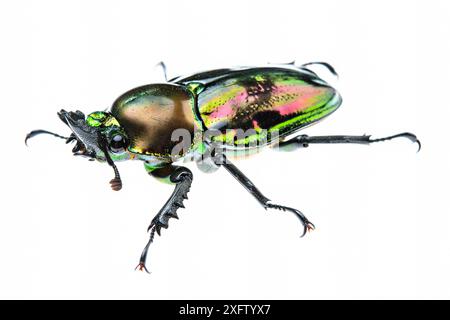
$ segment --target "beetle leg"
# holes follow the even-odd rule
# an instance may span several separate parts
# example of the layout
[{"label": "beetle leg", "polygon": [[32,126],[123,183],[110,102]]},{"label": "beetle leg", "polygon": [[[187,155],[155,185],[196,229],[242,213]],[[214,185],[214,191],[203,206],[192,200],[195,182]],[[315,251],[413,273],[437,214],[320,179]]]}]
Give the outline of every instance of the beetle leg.
[{"label": "beetle leg", "polygon": [[279,143],[279,147],[283,150],[289,150],[295,148],[308,147],[309,144],[339,144],[343,143],[362,144],[368,144],[376,142],[380,142],[396,138],[403,137],[408,139],[413,142],[418,144],[418,152],[421,148],[421,144],[417,137],[414,134],[407,132],[402,133],[386,137],[375,139],[371,139],[370,135],[355,136],[345,135],[323,136],[316,136],[300,135]]},{"label": "beetle leg", "polygon": [[139,271],[144,271],[148,273],[150,273],[146,267],[146,265],[145,265],[149,247],[150,247],[150,245],[153,241],[155,232],[155,228],[152,228],[150,232],[150,236],[148,241],[146,245],[141,254],[141,255],[138,266],[136,266],[135,270],[139,269]]},{"label": "beetle leg", "polygon": [[167,73],[167,68],[164,62],[162,61],[159,62],[159,63],[155,65],[155,68],[160,67],[162,69],[165,81],[168,82]]},{"label": "beetle leg", "polygon": [[326,62],[310,62],[301,65],[300,68],[306,68],[307,66],[314,65],[319,65],[323,66],[335,76],[338,77],[338,75],[334,68],[328,63]]},{"label": "beetle leg", "polygon": [[[149,230],[154,226],[157,232],[159,236],[161,228],[168,228],[168,220],[171,218],[178,218],[176,212],[179,207],[184,208],[183,202],[187,197],[193,178],[192,172],[188,168],[179,166],[170,166],[169,168],[171,172],[169,176],[169,183],[175,184],[175,188],[171,196],[159,212],[153,219],[148,229]],[[158,175],[159,169],[151,172],[151,174],[159,178],[162,178]]]},{"label": "beetle leg", "polygon": [[170,218],[174,218],[178,219],[178,216],[176,212],[178,208],[184,208],[183,202],[187,197],[193,178],[192,172],[187,168],[179,166],[174,166],[171,165],[150,171],[151,175],[159,179],[168,180],[168,183],[175,184],[175,188],[172,194],[156,216],[152,220],[148,228],[150,235],[149,240],[142,252],[139,263],[136,269],[148,271],[145,266],[147,255],[150,245],[153,242],[155,231],[159,236],[161,232],[161,228],[168,228],[168,222]]},{"label": "beetle leg", "polygon": [[270,208],[284,211],[288,211],[294,213],[299,219],[303,225],[304,229],[301,236],[303,237],[306,233],[308,231],[314,230],[315,228],[314,224],[310,222],[307,218],[302,212],[298,210],[293,208],[272,203],[271,200],[264,196],[250,180],[233,164],[222,154],[221,159],[217,162],[220,164],[236,179],[246,188],[249,193],[253,195],[260,204],[266,209]]}]

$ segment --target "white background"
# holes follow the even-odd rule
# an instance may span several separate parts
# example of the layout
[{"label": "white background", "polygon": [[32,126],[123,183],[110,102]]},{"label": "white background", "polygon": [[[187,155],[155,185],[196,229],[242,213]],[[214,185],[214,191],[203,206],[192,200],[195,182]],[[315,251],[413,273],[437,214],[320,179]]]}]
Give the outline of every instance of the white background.
[{"label": "white background", "polygon": [[[320,298],[450,298],[449,141],[450,8],[447,1],[92,1],[40,1],[5,1],[0,5],[1,178],[0,247],[0,298],[205,298],[305,299]],[[180,220],[170,221],[170,228],[157,238],[150,252],[151,275],[133,271],[147,238],[146,227],[173,189],[148,177],[139,162],[118,163],[125,187],[121,192],[111,192],[108,182],[113,176],[110,167],[73,157],[64,141],[44,136],[32,140],[28,149],[22,143],[27,132],[38,127],[69,135],[68,129],[55,115],[60,108],[87,112],[106,109],[118,95],[133,87],[163,79],[153,66],[163,59],[171,76],[220,67],[294,61],[329,61],[340,74],[339,82],[323,72],[324,77],[339,89],[345,102],[333,116],[303,132],[309,134],[372,134],[378,137],[405,131],[417,133],[423,144],[423,151],[416,153],[416,146],[404,139],[370,146],[316,146],[290,153],[265,152],[237,164],[267,196],[279,203],[299,208],[316,224],[317,230],[300,240],[301,227],[295,216],[277,211],[266,211],[224,170],[208,176],[189,164],[195,176],[186,209],[180,210]]]}]

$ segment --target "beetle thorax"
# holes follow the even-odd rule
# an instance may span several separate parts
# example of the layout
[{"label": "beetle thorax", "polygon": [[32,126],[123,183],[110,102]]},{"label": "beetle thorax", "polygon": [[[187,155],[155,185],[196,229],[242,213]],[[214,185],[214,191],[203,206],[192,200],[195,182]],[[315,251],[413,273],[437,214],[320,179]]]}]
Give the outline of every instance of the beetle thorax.
[{"label": "beetle thorax", "polygon": [[127,133],[131,142],[129,150],[139,154],[145,154],[165,157],[170,155],[174,147],[179,141],[173,141],[172,136],[175,130],[182,129],[188,132],[192,141],[195,129],[195,122],[193,112],[193,99],[191,94],[186,90],[180,86],[165,84],[157,84],[136,88],[126,93],[117,99],[112,108],[112,113],[120,123]]}]

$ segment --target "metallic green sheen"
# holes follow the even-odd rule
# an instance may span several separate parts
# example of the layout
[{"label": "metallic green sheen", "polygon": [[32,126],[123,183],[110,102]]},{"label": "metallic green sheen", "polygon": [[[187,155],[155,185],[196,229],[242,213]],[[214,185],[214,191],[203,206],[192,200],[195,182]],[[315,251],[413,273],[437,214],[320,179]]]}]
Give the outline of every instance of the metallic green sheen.
[{"label": "metallic green sheen", "polygon": [[[178,83],[187,86],[203,84],[197,95],[198,111],[206,129],[216,129],[221,133],[212,139],[224,143],[230,147],[247,147],[256,142],[260,147],[262,142],[269,144],[276,138],[281,138],[291,134],[328,116],[340,106],[342,99],[335,89],[330,86],[311,71],[293,67],[266,67],[264,68],[249,68],[216,70],[184,78],[176,79]],[[237,129],[241,129],[241,136]]]}]

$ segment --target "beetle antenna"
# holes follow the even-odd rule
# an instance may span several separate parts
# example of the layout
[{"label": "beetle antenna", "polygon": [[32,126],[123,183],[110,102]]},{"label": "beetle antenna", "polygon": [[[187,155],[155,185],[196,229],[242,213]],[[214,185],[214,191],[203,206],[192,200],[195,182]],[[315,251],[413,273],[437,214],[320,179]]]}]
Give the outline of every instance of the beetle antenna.
[{"label": "beetle antenna", "polygon": [[117,191],[121,190],[122,186],[122,183],[120,175],[118,170],[115,164],[113,162],[112,165],[111,165],[114,171],[115,176],[114,177],[110,182],[110,183],[112,190]]},{"label": "beetle antenna", "polygon": [[114,172],[114,177],[110,182],[111,187],[113,191],[118,191],[122,189],[122,183],[120,175],[118,170],[117,167],[114,162],[111,158],[108,152],[106,143],[106,139],[99,132],[99,137],[98,142],[99,140],[99,146],[102,150],[105,156],[107,163],[113,168]]},{"label": "beetle antenna", "polygon": [[28,147],[27,143],[28,139],[29,139],[41,134],[48,134],[59,138],[64,139],[69,142],[71,141],[71,137],[66,137],[49,131],[40,129],[38,130],[34,130],[27,134],[25,139],[25,143]]},{"label": "beetle antenna", "polygon": [[110,182],[110,183],[112,190],[117,191],[121,190],[122,188],[122,183],[120,175],[118,170],[115,164],[110,157],[109,154],[106,149],[104,151],[106,159],[109,165],[113,168],[114,172],[114,177]]}]

